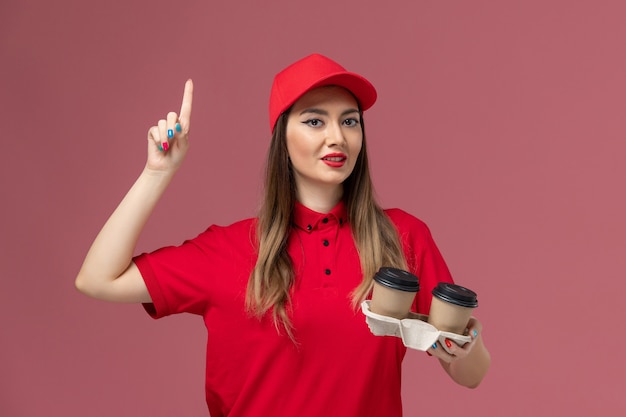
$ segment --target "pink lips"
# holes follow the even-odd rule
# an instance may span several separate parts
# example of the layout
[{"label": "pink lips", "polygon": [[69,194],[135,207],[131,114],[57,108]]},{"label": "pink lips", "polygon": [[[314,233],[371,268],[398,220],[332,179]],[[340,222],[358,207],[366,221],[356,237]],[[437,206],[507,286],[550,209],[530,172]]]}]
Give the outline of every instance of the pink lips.
[{"label": "pink lips", "polygon": [[322,159],[322,161],[326,164],[331,167],[337,168],[342,167],[345,163],[347,158],[345,154],[341,153],[332,153],[325,155]]}]

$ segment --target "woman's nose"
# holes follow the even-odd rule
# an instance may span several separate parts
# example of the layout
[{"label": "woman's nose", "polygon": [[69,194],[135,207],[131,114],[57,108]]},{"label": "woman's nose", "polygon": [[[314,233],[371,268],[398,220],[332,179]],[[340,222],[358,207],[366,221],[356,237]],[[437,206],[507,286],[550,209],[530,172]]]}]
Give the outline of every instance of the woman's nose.
[{"label": "woman's nose", "polygon": [[326,134],[326,140],[328,144],[341,144],[345,143],[344,133],[339,123],[331,123],[327,125]]}]

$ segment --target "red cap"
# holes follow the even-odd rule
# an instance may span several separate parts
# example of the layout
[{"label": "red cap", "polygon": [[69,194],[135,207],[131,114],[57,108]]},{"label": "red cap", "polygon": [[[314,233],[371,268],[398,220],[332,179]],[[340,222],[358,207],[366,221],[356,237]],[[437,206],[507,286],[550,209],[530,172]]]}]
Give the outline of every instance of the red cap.
[{"label": "red cap", "polygon": [[375,88],[369,81],[360,75],[347,71],[339,64],[320,54],[312,54],[290,65],[275,76],[271,91],[269,108],[270,118],[270,127],[272,132],[280,115],[290,107],[303,95],[310,90],[317,87],[334,85],[346,88],[357,98],[362,112],[368,109],[376,102],[377,94]]}]

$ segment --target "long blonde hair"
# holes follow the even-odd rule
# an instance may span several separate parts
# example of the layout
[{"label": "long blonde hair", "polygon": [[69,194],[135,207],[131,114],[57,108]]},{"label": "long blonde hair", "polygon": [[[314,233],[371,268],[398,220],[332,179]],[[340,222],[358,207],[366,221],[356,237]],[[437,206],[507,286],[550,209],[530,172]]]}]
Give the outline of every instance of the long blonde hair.
[{"label": "long blonde hair", "polygon": [[[289,109],[280,116],[274,129],[266,164],[264,196],[258,217],[257,234],[258,258],[248,282],[246,297],[246,309],[259,319],[271,310],[274,323],[277,329],[284,328],[290,338],[294,341],[293,330],[289,311],[291,304],[290,291],[295,278],[291,260],[286,248],[292,224],[292,215],[296,200],[296,185],[286,143],[286,129]],[[348,221],[359,255],[363,275],[362,282],[351,292],[351,302],[355,309],[368,296],[373,284],[373,276],[381,266],[390,266],[406,269],[407,265],[397,231],[392,223],[375,200],[370,173],[366,148],[365,131],[361,115],[361,125],[363,136],[362,148],[352,173],[344,182],[343,200],[346,206]]]}]

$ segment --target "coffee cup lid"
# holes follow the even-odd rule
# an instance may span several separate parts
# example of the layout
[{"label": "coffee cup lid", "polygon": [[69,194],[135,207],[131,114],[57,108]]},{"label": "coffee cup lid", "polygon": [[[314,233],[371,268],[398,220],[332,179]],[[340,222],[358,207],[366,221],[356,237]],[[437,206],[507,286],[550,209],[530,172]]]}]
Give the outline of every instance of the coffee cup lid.
[{"label": "coffee cup lid", "polygon": [[374,277],[374,280],[378,283],[393,289],[410,292],[415,292],[419,291],[419,281],[417,276],[407,271],[391,267],[381,267]]},{"label": "coffee cup lid", "polygon": [[477,295],[474,291],[456,284],[440,282],[432,291],[432,295],[444,301],[463,307],[474,308],[478,306]]}]

